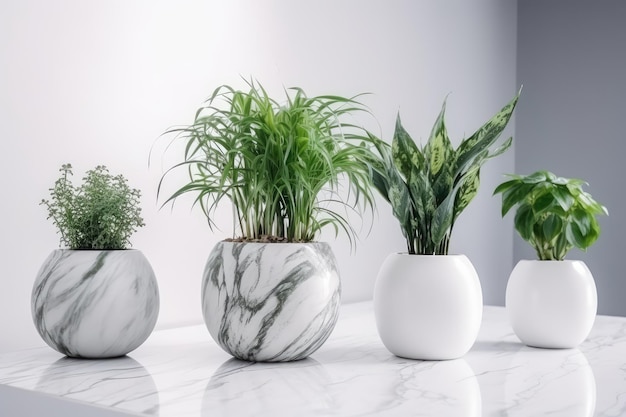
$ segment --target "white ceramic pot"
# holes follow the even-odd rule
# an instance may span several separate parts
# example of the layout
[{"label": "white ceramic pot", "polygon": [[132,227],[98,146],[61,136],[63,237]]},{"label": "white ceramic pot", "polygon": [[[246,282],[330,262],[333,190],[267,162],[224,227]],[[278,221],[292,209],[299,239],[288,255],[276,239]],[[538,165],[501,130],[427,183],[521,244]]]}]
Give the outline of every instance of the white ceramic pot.
[{"label": "white ceramic pot", "polygon": [[272,362],[298,360],[308,357],[322,345],[333,330],[338,316],[340,303],[340,281],[335,258],[330,246],[325,243],[269,243],[219,242],[212,251],[207,262],[202,283],[202,306],[205,323],[213,339],[227,352],[237,358],[255,362]]},{"label": "white ceramic pot", "polygon": [[67,356],[83,358],[105,358],[122,356],[135,349],[143,343],[151,333],[155,325],[159,310],[159,293],[155,275],[146,257],[139,250],[74,250],[58,249],[51,253],[40,268],[32,290],[31,305],[33,320],[39,334],[50,347]]},{"label": "white ceramic pot", "polygon": [[513,330],[523,343],[530,346],[546,348],[573,348],[580,344],[588,335],[593,325],[597,310],[597,293],[593,276],[584,262],[575,260],[554,261],[520,260],[512,271],[506,288],[506,307]]},{"label": "white ceramic pot", "polygon": [[388,256],[381,267],[376,281],[374,293],[374,306],[377,328],[383,343],[390,352],[398,356],[412,359],[435,360],[456,359],[467,353],[476,340],[482,319],[482,291],[478,276],[473,266],[465,255],[412,255],[395,253]]}]

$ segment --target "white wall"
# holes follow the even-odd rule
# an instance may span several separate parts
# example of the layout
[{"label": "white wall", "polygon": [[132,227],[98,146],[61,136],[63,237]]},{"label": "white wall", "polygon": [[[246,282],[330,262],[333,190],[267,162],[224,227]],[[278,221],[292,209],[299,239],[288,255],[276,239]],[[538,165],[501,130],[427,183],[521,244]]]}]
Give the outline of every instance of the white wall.
[{"label": "white wall", "polygon": [[[59,242],[43,208],[37,205],[54,181],[60,164],[71,161],[79,173],[100,163],[124,175],[144,193],[144,215],[147,225],[134,237],[134,247],[142,250],[154,265],[161,291],[160,327],[201,321],[199,288],[202,266],[213,244],[228,235],[229,225],[224,225],[224,233],[211,233],[199,213],[180,203],[173,212],[157,209],[155,193],[160,171],[160,152],[149,170],[148,154],[158,136],[171,125],[191,122],[195,110],[217,85],[224,83],[240,85],[239,75],[255,77],[277,95],[284,86],[301,86],[310,94],[328,93],[345,95],[372,92],[365,100],[375,114],[381,127],[369,119],[362,122],[390,139],[396,111],[400,110],[406,127],[416,137],[427,137],[445,95],[452,92],[448,102],[448,127],[455,140],[471,133],[515,94],[516,2],[495,0],[451,0],[446,2],[405,0],[292,2],[288,0],[241,0],[237,1],[93,0],[24,0],[0,3],[0,115],[1,129],[0,176],[2,226],[0,294],[0,352],[41,344],[30,319],[30,291],[38,266]],[[490,195],[502,172],[513,171],[513,151],[485,166],[481,193],[459,221],[452,243],[453,252],[468,254],[482,277],[486,303],[500,303],[512,260],[511,226],[498,218],[499,202]],[[377,269],[388,252],[404,250],[405,245],[388,206],[381,205],[373,228],[352,255],[344,239],[332,242],[342,269],[345,302],[370,298]]]},{"label": "white wall", "polygon": [[[540,169],[547,169],[561,176],[585,179],[590,184],[586,189],[599,201],[608,207],[610,215],[599,217],[602,232],[598,241],[584,253],[575,249],[568,254],[568,259],[580,259],[586,262],[593,274],[598,290],[598,312],[602,314],[626,316],[626,283],[622,261],[626,223],[623,219],[626,203],[623,173],[626,144],[624,130],[626,86],[626,2],[619,0],[603,0],[592,2],[581,0],[526,0],[519,3],[519,40],[518,74],[519,82],[524,84],[524,99],[518,108],[516,162],[518,173],[527,174]],[[514,245],[515,260],[535,258],[534,250],[517,236]]]}]

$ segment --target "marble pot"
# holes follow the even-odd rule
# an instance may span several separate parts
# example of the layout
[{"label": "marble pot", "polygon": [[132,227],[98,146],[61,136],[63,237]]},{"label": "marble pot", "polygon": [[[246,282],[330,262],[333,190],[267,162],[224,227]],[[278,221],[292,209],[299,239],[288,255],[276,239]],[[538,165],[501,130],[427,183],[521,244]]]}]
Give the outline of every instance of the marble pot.
[{"label": "marble pot", "polygon": [[468,352],[476,340],[482,319],[482,291],[478,275],[469,259],[463,255],[412,255],[396,253],[388,256],[381,267],[376,282],[374,292],[374,311],[378,332],[386,348],[396,356],[412,359],[431,360],[443,360],[460,358]]},{"label": "marble pot", "polygon": [[327,243],[257,243],[224,241],[217,244],[210,254],[205,269],[202,284],[202,306],[205,323],[212,337],[226,352],[239,359],[255,362],[277,362],[304,359],[317,350],[327,340],[335,325],[339,311],[341,286],[335,256]]},{"label": "marble pot", "polygon": [[576,260],[550,261],[530,260],[520,260],[512,271],[506,288],[506,307],[513,330],[524,344],[535,347],[550,348],[574,348],[586,339],[594,323],[597,310],[597,293],[593,276],[584,262]]},{"label": "marble pot", "polygon": [[155,325],[159,310],[159,293],[155,275],[146,257],[139,250],[80,250],[58,249],[51,253],[40,268],[33,287],[31,301],[32,317],[38,333],[49,346],[66,356],[80,358],[106,358],[123,356],[141,345],[151,333]]}]

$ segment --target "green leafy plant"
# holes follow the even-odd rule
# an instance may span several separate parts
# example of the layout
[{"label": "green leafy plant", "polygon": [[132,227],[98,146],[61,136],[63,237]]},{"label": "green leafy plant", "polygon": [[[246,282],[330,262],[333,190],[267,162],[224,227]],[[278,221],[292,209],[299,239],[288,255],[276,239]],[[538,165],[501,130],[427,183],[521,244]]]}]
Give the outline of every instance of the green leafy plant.
[{"label": "green leafy plant", "polygon": [[597,240],[600,234],[600,229],[596,216],[602,214],[608,215],[607,209],[596,201],[581,188],[588,183],[578,179],[561,178],[548,171],[538,171],[527,176],[509,175],[511,179],[502,183],[495,189],[494,194],[502,194],[502,217],[506,215],[512,207],[517,206],[514,222],[516,229],[522,238],[533,246],[540,260],[563,260],[568,252],[574,247],[585,250]]},{"label": "green leafy plant", "polygon": [[130,243],[129,239],[136,230],[144,225],[140,206],[140,191],[129,187],[123,175],[112,176],[104,165],[87,172],[82,184],[76,188],[69,179],[73,174],[71,164],[64,164],[60,169],[61,174],[50,191],[50,199],[40,201],[48,209],[48,219],[52,219],[61,237],[61,245],[65,245],[71,249],[125,249]]},{"label": "green leafy plant", "polygon": [[[314,240],[322,228],[333,225],[336,234],[341,230],[346,232],[352,241],[355,233],[341,207],[361,213],[360,209],[374,206],[368,165],[375,155],[365,143],[371,140],[362,130],[344,120],[353,113],[367,111],[356,99],[330,95],[309,97],[299,87],[285,90],[286,100],[283,104],[270,97],[261,84],[247,80],[249,90],[241,91],[225,85],[216,88],[204,106],[198,109],[192,125],[167,130],[166,134],[174,134],[173,141],[182,140],[184,144],[184,159],[164,172],[158,187],[158,196],[163,192],[163,181],[172,171],[187,170],[189,181],[170,195],[164,205],[187,193],[195,194],[194,205],[200,206],[211,228],[215,227],[214,214],[220,202],[226,200],[232,202],[235,223],[233,238],[249,241],[267,240],[274,241],[305,242]],[[340,193],[341,186],[347,183],[348,192]]]},{"label": "green leafy plant", "polygon": [[445,100],[425,146],[419,148],[404,128],[398,113],[390,152],[381,141],[376,145],[380,155],[377,162],[373,167],[373,185],[391,205],[394,216],[398,219],[403,234],[406,239],[409,254],[448,254],[450,238],[456,219],[477,194],[480,182],[480,169],[487,160],[503,153],[511,146],[511,137],[495,148],[498,138],[508,123],[519,98],[519,92],[511,101],[471,136],[461,141],[460,145],[454,150],[448,135],[444,120],[446,104]]}]

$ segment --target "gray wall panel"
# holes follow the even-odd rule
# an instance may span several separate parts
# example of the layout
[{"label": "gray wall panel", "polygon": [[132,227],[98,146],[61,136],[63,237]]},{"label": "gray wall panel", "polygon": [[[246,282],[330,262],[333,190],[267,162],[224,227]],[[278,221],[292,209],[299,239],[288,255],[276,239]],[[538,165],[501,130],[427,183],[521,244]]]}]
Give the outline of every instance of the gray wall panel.
[{"label": "gray wall panel", "polygon": [[[623,170],[626,150],[626,103],[626,1],[521,0],[518,4],[518,82],[524,85],[523,97],[517,110],[515,155],[516,173],[527,174],[539,169],[548,169],[561,176],[583,178],[589,182],[588,192],[609,208],[610,216],[600,219],[602,234],[598,242],[585,253],[573,249],[567,258],[584,260],[593,272],[598,289],[600,314],[626,315],[626,280],[623,267],[623,239],[626,234],[626,223],[623,217],[626,201]],[[534,253],[528,244],[516,236],[514,244],[514,259],[534,258]]]}]

